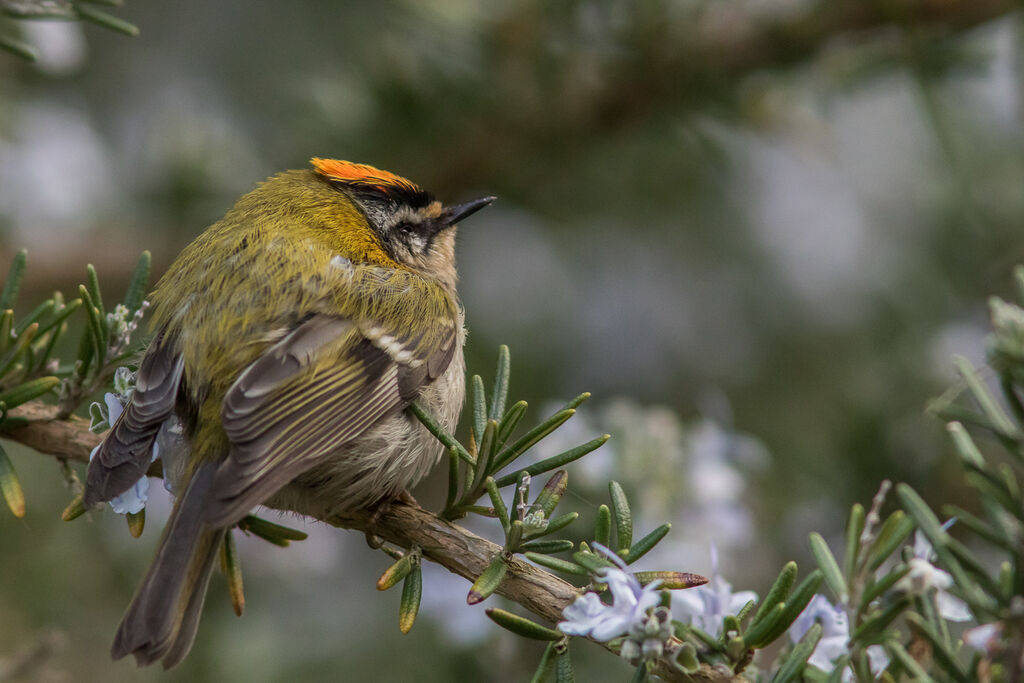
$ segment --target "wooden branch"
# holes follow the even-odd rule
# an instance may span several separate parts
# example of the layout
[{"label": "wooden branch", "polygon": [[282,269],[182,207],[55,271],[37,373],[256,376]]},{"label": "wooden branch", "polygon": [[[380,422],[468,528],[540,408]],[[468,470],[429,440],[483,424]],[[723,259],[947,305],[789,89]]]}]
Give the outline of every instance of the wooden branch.
[{"label": "wooden branch", "polygon": [[[423,550],[424,556],[472,582],[485,570],[501,547],[416,505],[397,501],[373,520],[369,511],[324,518],[298,508],[284,509],[342,528],[365,532],[370,531],[390,542],[405,548],[417,545]],[[87,462],[91,451],[102,438],[89,432],[87,421],[76,416],[63,420],[56,418],[57,408],[37,402],[31,402],[11,411],[10,416],[29,420],[27,425],[6,431],[2,435],[45,454],[68,460]],[[509,561],[509,569],[497,592],[545,620],[556,624],[561,618],[561,612],[579,594],[576,587],[548,572],[515,557]],[[653,673],[668,681],[687,681],[693,683],[721,683],[741,680],[730,671],[706,666],[695,674],[686,676],[661,660]],[[152,476],[160,476],[159,462],[148,472]]]}]

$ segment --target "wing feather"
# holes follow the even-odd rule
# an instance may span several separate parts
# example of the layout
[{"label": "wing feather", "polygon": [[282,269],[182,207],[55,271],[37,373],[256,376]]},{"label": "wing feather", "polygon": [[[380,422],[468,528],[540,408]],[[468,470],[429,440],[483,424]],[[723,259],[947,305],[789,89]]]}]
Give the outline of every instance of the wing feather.
[{"label": "wing feather", "polygon": [[217,470],[207,511],[207,522],[218,527],[232,524],[327,454],[355,438],[384,417],[405,408],[426,385],[442,373],[456,351],[456,328],[443,318],[431,329],[411,335],[379,323],[358,325],[347,319],[325,315],[313,315],[264,353],[242,373],[223,399],[222,422],[231,444],[230,454]]}]

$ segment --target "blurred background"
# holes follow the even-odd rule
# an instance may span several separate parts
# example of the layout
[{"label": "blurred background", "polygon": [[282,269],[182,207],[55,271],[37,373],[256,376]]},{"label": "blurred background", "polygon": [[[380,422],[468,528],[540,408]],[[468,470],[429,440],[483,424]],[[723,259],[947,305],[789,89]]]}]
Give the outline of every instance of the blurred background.
[{"label": "blurred background", "polygon": [[[465,224],[459,235],[460,287],[469,326],[467,365],[490,382],[499,343],[513,350],[512,398],[529,400],[534,418],[583,390],[595,395],[537,456],[610,432],[609,445],[570,469],[571,496],[562,503],[590,527],[609,478],[622,480],[640,513],[639,533],[671,520],[674,533],[641,567],[710,573],[710,545],[719,548],[719,570],[738,588],[764,592],[786,559],[810,567],[807,532],[838,538],[850,503],[869,500],[883,477],[908,481],[935,501],[964,501],[939,425],[924,406],[952,382],[952,353],[983,363],[987,295],[1011,293],[1010,268],[1024,259],[1024,137],[1021,125],[1022,19],[1011,0],[839,0],[475,2],[145,2],[134,0],[114,12],[142,30],[134,39],[81,23],[0,21],[41,53],[36,65],[0,51],[0,274],[16,250],[28,247],[29,266],[18,314],[57,289],[73,293],[93,262],[109,297],[121,295],[140,251],[152,250],[155,275],[241,194],[275,171],[305,167],[313,155],[349,159],[392,169],[451,201],[495,193],[501,200]],[[0,661],[42,652],[24,677],[41,681],[449,681],[528,680],[542,649],[496,630],[463,600],[469,584],[432,567],[425,575],[425,604],[412,634],[397,631],[398,592],[377,593],[372,585],[389,561],[357,535],[286,518],[312,537],[283,550],[251,538],[240,544],[249,605],[243,619],[233,616],[223,581],[213,582],[195,650],[169,674],[106,656],[117,622],[149,560],[169,503],[157,495],[142,539],[130,539],[122,519],[106,511],[67,525],[58,518],[70,497],[53,460],[9,447],[29,500],[24,521],[0,513]],[[575,647],[581,680],[626,680],[632,671],[595,647]],[[444,483],[435,476],[416,492],[422,503],[438,505]]]}]

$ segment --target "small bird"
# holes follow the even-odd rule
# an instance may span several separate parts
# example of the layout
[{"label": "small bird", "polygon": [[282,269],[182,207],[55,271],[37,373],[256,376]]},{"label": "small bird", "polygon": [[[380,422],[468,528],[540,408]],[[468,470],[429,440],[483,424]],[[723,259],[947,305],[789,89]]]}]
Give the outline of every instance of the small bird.
[{"label": "small bird", "polygon": [[180,254],[153,292],[153,337],[139,364],[135,393],[89,465],[83,502],[89,507],[123,493],[146,473],[156,441],[175,502],[154,559],[119,626],[111,652],[115,659],[132,653],[140,666],[160,660],[166,669],[180,662],[192,646],[213,564],[227,531],[260,503],[325,515],[365,508],[393,499],[418,482],[438,460],[444,447],[405,409],[417,400],[449,431],[456,426],[464,397],[464,315],[456,292],[455,223],[493,202],[493,196],[447,207],[406,178],[363,164],[314,157],[311,169],[285,171],[256,186]]}]

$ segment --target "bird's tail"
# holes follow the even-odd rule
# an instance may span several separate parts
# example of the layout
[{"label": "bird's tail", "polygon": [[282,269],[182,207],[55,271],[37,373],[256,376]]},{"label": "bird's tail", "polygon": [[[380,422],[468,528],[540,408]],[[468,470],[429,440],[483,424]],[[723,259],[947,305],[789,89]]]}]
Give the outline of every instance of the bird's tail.
[{"label": "bird's tail", "polygon": [[170,668],[180,662],[191,648],[197,628],[210,576],[225,533],[224,529],[212,527],[203,522],[205,503],[216,467],[212,462],[199,466],[183,494],[176,500],[169,520],[165,528],[154,560],[128,608],[116,634],[111,653],[115,660],[133,653],[139,665],[148,665],[162,658],[163,668]]}]

